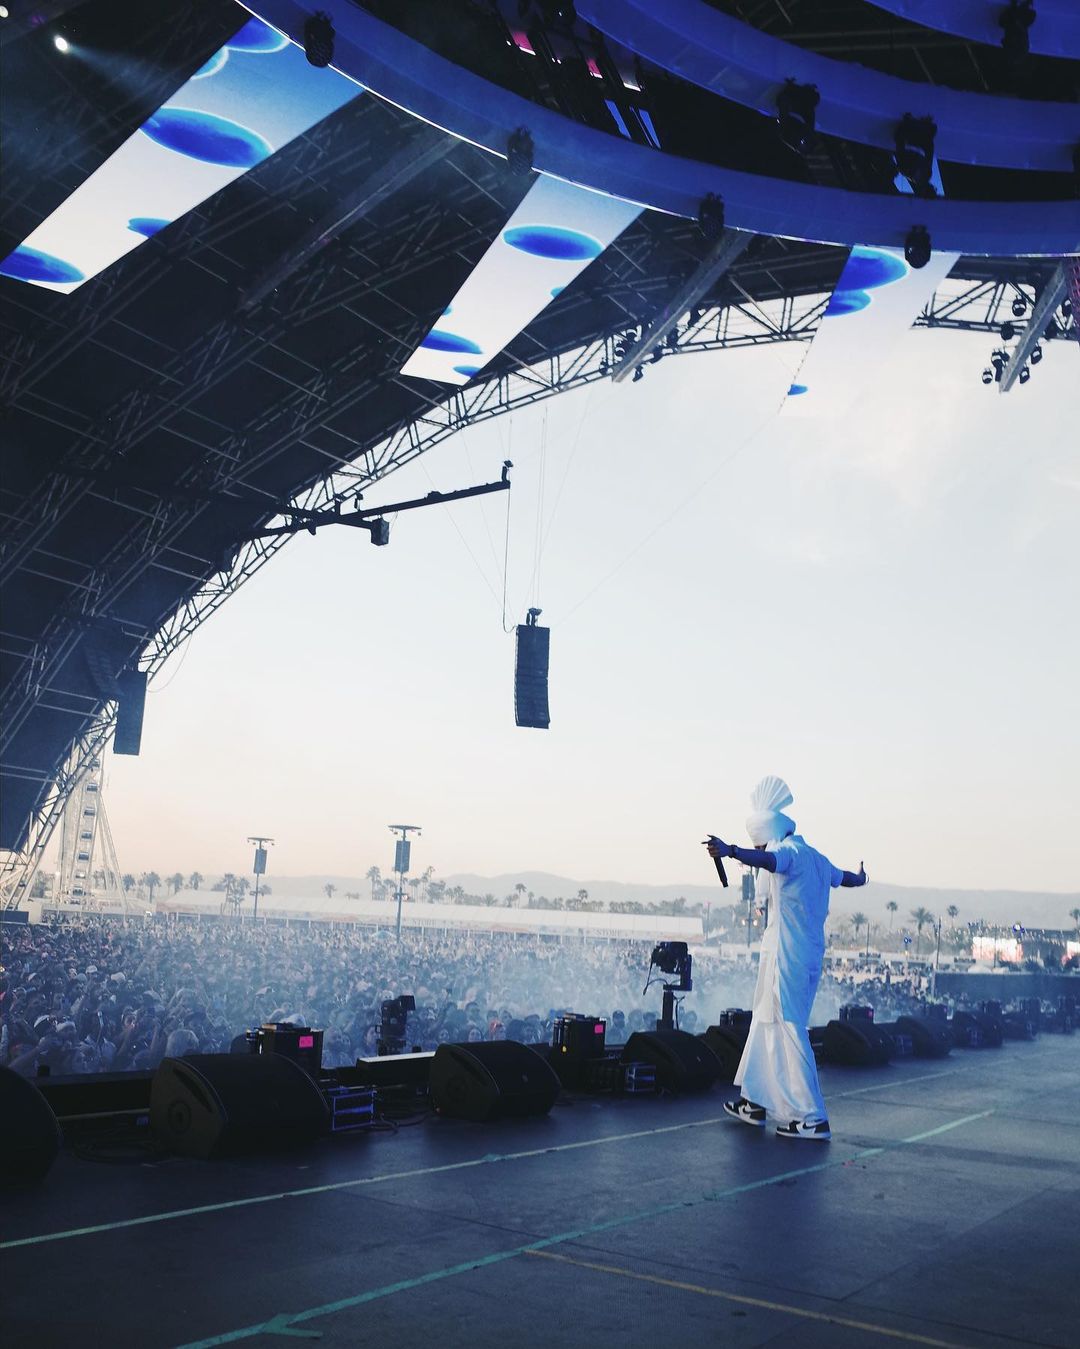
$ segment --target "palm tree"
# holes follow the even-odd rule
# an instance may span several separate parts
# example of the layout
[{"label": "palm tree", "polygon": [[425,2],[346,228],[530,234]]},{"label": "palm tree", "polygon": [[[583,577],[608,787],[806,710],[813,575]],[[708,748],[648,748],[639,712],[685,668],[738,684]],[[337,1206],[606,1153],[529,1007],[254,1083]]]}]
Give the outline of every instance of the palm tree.
[{"label": "palm tree", "polygon": [[148,896],[149,900],[152,904],[153,899],[153,895],[155,887],[161,884],[161,877],[155,871],[150,871],[143,874],[140,882],[148,886]]},{"label": "palm tree", "polygon": [[429,865],[422,874],[421,881],[422,879],[423,896],[426,903],[428,890],[431,880],[434,875],[434,867]]},{"label": "palm tree", "polygon": [[889,928],[890,932],[892,931],[893,921],[895,915],[898,910],[898,905],[896,901],[890,901],[887,903],[886,908],[890,915]]},{"label": "palm tree", "polygon": [[202,874],[196,871],[189,876],[189,887],[196,891],[198,890],[203,879]]},{"label": "palm tree", "polygon": [[916,925],[917,931],[916,956],[918,957],[921,944],[921,934],[923,927],[934,922],[934,915],[924,907],[921,906],[911,911],[910,917]]},{"label": "palm tree", "polygon": [[372,898],[373,902],[377,897],[377,892],[381,887],[382,883],[381,870],[377,865],[372,865],[365,874],[365,878],[370,882]]},{"label": "palm tree", "polygon": [[1079,930],[1080,928],[1080,908],[1075,908],[1070,911],[1070,916]]},{"label": "palm tree", "polygon": [[168,878],[168,883],[171,885],[174,895],[178,893],[179,889],[183,886],[184,880],[182,873],[177,872]]},{"label": "palm tree", "polygon": [[134,875],[130,873],[125,873],[122,877],[122,885],[125,892],[129,892],[136,886],[136,879]]},{"label": "palm tree", "polygon": [[582,887],[577,893],[577,898],[580,903],[585,903],[588,899],[588,891]]},{"label": "palm tree", "polygon": [[518,906],[520,906],[522,896],[527,893],[527,888],[523,883],[519,882],[515,884],[514,889]]},{"label": "palm tree", "polygon": [[323,889],[328,899],[332,899],[333,896],[337,889],[336,885],[330,881],[324,884]]},{"label": "palm tree", "polygon": [[[242,896],[246,894],[250,888],[250,883],[246,876],[241,876],[235,880],[234,885],[235,890]],[[265,894],[265,889],[261,888],[261,892]]]},{"label": "palm tree", "polygon": [[946,911],[947,915],[951,919],[955,921],[959,914],[959,908],[955,905],[949,905]]},{"label": "palm tree", "polygon": [[866,943],[867,951],[869,944],[869,921],[867,915],[859,911],[852,915],[850,920],[852,927],[856,944],[858,940],[859,931],[865,924],[867,928]]}]

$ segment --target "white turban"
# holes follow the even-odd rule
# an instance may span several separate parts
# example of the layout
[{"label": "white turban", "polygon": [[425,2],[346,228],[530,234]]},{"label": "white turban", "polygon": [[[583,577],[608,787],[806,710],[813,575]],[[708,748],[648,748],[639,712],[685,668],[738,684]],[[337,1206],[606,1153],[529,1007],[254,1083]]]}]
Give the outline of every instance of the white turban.
[{"label": "white turban", "polygon": [[769,775],[760,780],[753,790],[750,799],[752,812],[746,822],[747,832],[756,847],[762,847],[771,842],[779,841],[795,831],[795,822],[788,816],[782,813],[783,808],[792,804],[793,796],[786,782],[774,775]]}]

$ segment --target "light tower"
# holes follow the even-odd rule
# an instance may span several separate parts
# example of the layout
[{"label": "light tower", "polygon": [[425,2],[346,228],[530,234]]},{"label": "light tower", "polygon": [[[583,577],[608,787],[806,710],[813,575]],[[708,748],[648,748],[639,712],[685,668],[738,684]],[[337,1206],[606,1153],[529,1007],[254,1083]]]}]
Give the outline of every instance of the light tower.
[{"label": "light tower", "polygon": [[411,844],[408,837],[411,832],[422,833],[422,827],[418,826],[397,824],[388,826],[393,833],[401,835],[395,846],[395,855],[394,870],[397,875],[396,899],[397,903],[396,938],[400,943],[404,878],[410,867]]},{"label": "light tower", "polygon": [[253,917],[257,920],[261,876],[265,874],[266,868],[267,850],[266,845],[274,845],[274,839],[262,836],[249,836],[247,841],[256,845],[253,864],[253,873],[255,877],[255,884]]}]

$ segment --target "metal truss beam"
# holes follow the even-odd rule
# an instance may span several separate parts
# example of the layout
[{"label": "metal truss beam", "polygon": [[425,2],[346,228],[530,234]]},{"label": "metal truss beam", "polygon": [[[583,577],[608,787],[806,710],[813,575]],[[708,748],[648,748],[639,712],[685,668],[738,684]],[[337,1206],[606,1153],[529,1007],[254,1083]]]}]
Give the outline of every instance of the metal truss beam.
[{"label": "metal truss beam", "polygon": [[1059,265],[1031,308],[1030,315],[1003,371],[998,387],[1000,395],[1009,392],[1017,381],[1021,371],[1028,363],[1032,350],[1041,340],[1049,320],[1065,298],[1067,287],[1064,267]]},{"label": "metal truss beam", "polygon": [[676,289],[648,329],[631,347],[612,375],[613,382],[618,383],[630,377],[647,356],[667,337],[683,314],[715,284],[743,254],[754,236],[746,232],[726,230],[710,249],[706,256],[686,281]]}]

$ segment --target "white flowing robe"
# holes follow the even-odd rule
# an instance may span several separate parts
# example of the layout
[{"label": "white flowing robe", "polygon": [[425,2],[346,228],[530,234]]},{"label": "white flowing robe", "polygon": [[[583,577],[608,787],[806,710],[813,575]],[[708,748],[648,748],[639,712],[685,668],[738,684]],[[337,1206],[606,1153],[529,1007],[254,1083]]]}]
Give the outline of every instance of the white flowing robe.
[{"label": "white flowing robe", "polygon": [[827,1118],[807,1029],[821,973],[825,946],[824,933],[831,888],[840,885],[843,873],[795,833],[769,849],[778,857],[776,873],[759,872],[759,891],[763,888],[769,897],[768,923],[763,937],[751,1028],[735,1078],[743,1096],[784,1122]]}]

